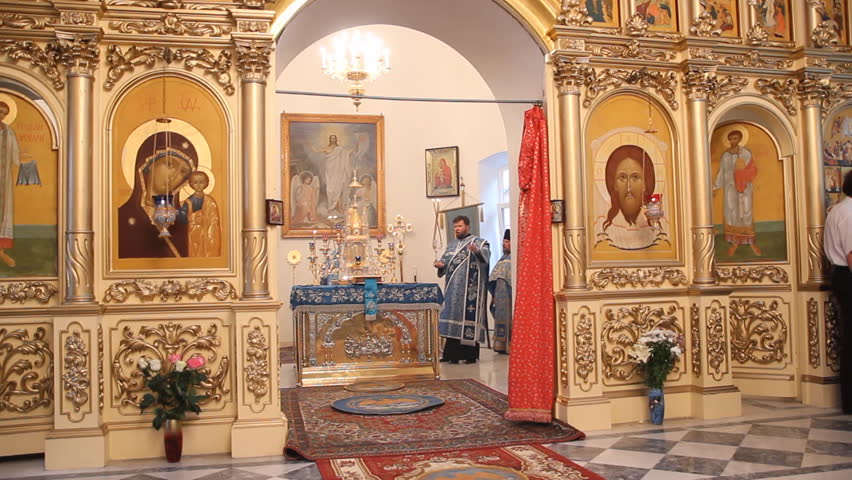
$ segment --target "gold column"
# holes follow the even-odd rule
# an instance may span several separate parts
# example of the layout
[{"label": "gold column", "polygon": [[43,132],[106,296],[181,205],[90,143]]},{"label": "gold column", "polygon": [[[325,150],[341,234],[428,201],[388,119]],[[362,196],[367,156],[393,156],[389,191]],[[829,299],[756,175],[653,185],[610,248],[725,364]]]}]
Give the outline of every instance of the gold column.
[{"label": "gold column", "polygon": [[806,283],[815,287],[827,281],[823,252],[823,235],[825,206],[823,201],[824,183],[822,172],[822,157],[821,102],[830,89],[826,79],[810,72],[803,72],[799,82],[798,91],[802,104],[803,145],[804,159],[806,216],[807,228],[807,258],[808,262]]},{"label": "gold column", "polygon": [[688,110],[689,152],[691,176],[691,182],[688,186],[692,193],[691,211],[692,217],[693,285],[711,285],[716,283],[715,275],[714,234],[712,222],[712,194],[710,182],[711,177],[709,147],[709,136],[707,120],[707,90],[713,67],[690,65],[684,75],[683,82],[688,95]]},{"label": "gold column", "polygon": [[587,290],[586,269],[586,239],[584,183],[584,176],[581,129],[580,90],[586,76],[592,72],[588,64],[589,58],[572,58],[559,56],[555,65],[555,81],[559,89],[558,107],[561,142],[560,161],[562,165],[562,176],[565,207],[565,221],[563,227],[563,260],[565,273],[562,288],[566,290]]},{"label": "gold column", "polygon": [[93,157],[93,73],[98,64],[97,34],[92,32],[56,31],[62,63],[66,66],[67,90],[66,183],[65,275],[66,279],[64,303],[82,304],[95,302],[93,283],[94,272],[92,199],[93,185],[92,181]]},{"label": "gold column", "polygon": [[265,170],[265,99],[266,79],[270,69],[269,58],[271,51],[271,39],[243,38],[235,38],[237,53],[237,68],[241,76],[242,130],[243,206],[242,211],[243,223],[242,234],[243,288],[242,299],[270,299],[268,283],[268,248],[267,229],[265,219],[265,187],[266,183]]}]

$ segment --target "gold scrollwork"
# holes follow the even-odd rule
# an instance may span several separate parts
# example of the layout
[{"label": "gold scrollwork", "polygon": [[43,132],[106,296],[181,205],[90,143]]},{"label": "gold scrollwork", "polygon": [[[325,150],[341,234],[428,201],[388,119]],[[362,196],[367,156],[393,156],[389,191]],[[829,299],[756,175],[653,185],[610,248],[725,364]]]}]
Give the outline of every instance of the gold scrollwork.
[{"label": "gold scrollwork", "polygon": [[826,118],[830,110],[836,105],[841,102],[852,98],[852,84],[845,83],[843,84],[831,84],[826,91],[821,102],[822,111],[821,112],[823,120]]},{"label": "gold scrollwork", "polygon": [[44,16],[29,16],[13,13],[2,13],[0,16],[0,26],[14,28],[23,29],[42,30],[46,28],[48,24],[56,22],[55,18]]},{"label": "gold scrollwork", "polygon": [[[227,10],[224,6],[199,3],[186,3],[182,0],[109,0],[107,5],[120,6],[149,7],[150,8],[156,7],[166,9],[206,10],[223,11]],[[253,0],[243,0],[243,2],[249,2]]]},{"label": "gold scrollwork", "polygon": [[587,88],[585,97],[583,101],[583,106],[589,108],[594,100],[602,93],[610,88],[617,88],[625,84],[637,86],[644,89],[649,88],[654,90],[663,97],[672,110],[677,110],[679,106],[676,93],[677,81],[677,76],[675,72],[667,72],[651,71],[644,67],[638,70],[612,69],[605,69],[599,72],[592,69],[590,75],[586,77],[585,84]]},{"label": "gold scrollwork", "polygon": [[227,95],[233,95],[235,91],[235,87],[233,86],[230,72],[232,61],[232,54],[230,50],[221,50],[217,56],[206,49],[176,49],[174,59],[183,61],[185,66],[190,69],[199,67],[207,74],[212,76],[223,89]]},{"label": "gold scrollwork", "polygon": [[693,303],[690,308],[690,321],[691,343],[691,355],[692,371],[695,376],[700,376],[702,368],[701,361],[701,350],[700,327],[700,314],[698,304]]},{"label": "gold scrollwork", "polygon": [[785,348],[788,335],[788,329],[781,314],[778,310],[779,304],[777,300],[773,300],[768,304],[762,300],[753,301],[745,298],[731,299],[730,306],[731,348],[732,357],[742,365],[750,361],[760,364],[769,364],[783,361],[787,355]]},{"label": "gold scrollwork", "polygon": [[256,403],[260,402],[263,397],[268,393],[270,376],[269,363],[268,357],[269,347],[266,339],[259,326],[254,326],[253,330],[248,334],[247,339],[245,377],[248,391],[254,395]]},{"label": "gold scrollwork", "polygon": [[761,45],[769,40],[769,33],[765,27],[762,23],[756,23],[749,28],[746,37],[749,44],[754,45]]},{"label": "gold scrollwork", "polygon": [[626,22],[626,28],[628,35],[635,36],[645,36],[647,33],[650,26],[646,19],[646,16],[636,11]]},{"label": "gold scrollwork", "polygon": [[840,372],[840,321],[837,308],[835,306],[835,299],[830,297],[824,304],[825,314],[826,358],[826,364],[833,372]]},{"label": "gold scrollwork", "polygon": [[103,297],[104,303],[114,302],[123,304],[133,293],[143,301],[152,301],[157,294],[163,302],[168,301],[172,296],[175,301],[181,301],[184,295],[192,299],[200,300],[209,293],[220,301],[237,298],[236,288],[226,280],[207,278],[188,280],[182,284],[175,280],[164,280],[158,286],[154,281],[142,279],[118,281],[109,286]]},{"label": "gold scrollwork", "polygon": [[241,20],[243,19],[237,21],[237,29],[239,32],[254,33],[264,33],[268,31],[272,22],[260,20]]},{"label": "gold scrollwork", "polygon": [[182,61],[187,69],[199,67],[207,74],[212,76],[223,89],[227,95],[233,95],[235,91],[230,74],[231,64],[231,50],[222,50],[217,56],[206,49],[192,49],[188,48],[172,49],[168,47],[152,46],[143,47],[131,46],[126,53],[117,45],[109,45],[106,61],[109,67],[104,85],[105,90],[111,90],[125,74],[142,65],[152,67],[159,59],[170,65],[173,61]]},{"label": "gold scrollwork", "polygon": [[559,56],[554,65],[554,80],[560,91],[563,94],[574,92],[575,94],[587,81],[587,79],[594,77],[595,73],[593,68],[588,65],[588,58],[574,58],[563,56]]},{"label": "gold scrollwork", "polygon": [[583,380],[578,385],[582,391],[588,392],[595,382],[594,375],[591,380],[589,377],[593,375],[595,371],[596,353],[596,348],[594,339],[593,314],[584,312],[579,314],[576,321],[574,333],[574,346],[575,350],[574,357],[576,378]]},{"label": "gold scrollwork", "polygon": [[[663,329],[672,331],[682,335],[683,331],[676,315],[677,311],[677,305],[670,305],[667,309],[645,305],[638,305],[629,307],[607,308],[604,314],[606,318],[601,330],[603,374],[606,378],[624,381],[632,379],[638,372],[638,364],[627,354],[641,335],[653,329]],[[680,370],[679,364],[683,361],[679,360],[671,373],[677,374]]]},{"label": "gold scrollwork", "polygon": [[639,40],[633,38],[625,45],[613,45],[594,47],[592,50],[595,55],[607,57],[614,57],[664,61],[672,59],[675,56],[673,52],[655,49],[641,47]]},{"label": "gold scrollwork", "polygon": [[837,47],[839,44],[839,36],[837,30],[831,25],[826,22],[822,22],[813,29],[811,37],[814,47],[819,48],[828,48]]},{"label": "gold scrollwork", "polygon": [[90,12],[70,11],[65,11],[60,13],[60,22],[65,25],[94,25],[96,19],[95,14]]},{"label": "gold scrollwork", "polygon": [[588,11],[584,1],[578,0],[562,0],[561,10],[557,18],[557,24],[571,26],[590,26],[593,20],[592,17],[588,15]]},{"label": "gold scrollwork", "polygon": [[770,95],[780,102],[790,115],[797,115],[797,109],[795,102],[797,90],[797,81],[794,79],[779,80],[757,79],[755,82],[755,87],[762,95]]},{"label": "gold scrollwork", "polygon": [[658,267],[643,269],[641,268],[630,271],[622,268],[615,268],[614,267],[601,269],[593,274],[589,284],[595,288],[604,289],[610,282],[617,288],[623,288],[627,286],[635,287],[639,286],[644,287],[650,286],[659,287],[666,281],[675,286],[684,284],[687,280],[686,276],[680,269]]},{"label": "gold scrollwork", "polygon": [[108,67],[107,78],[104,82],[104,89],[111,90],[122,77],[125,73],[133,71],[135,67],[140,65],[153,66],[158,58],[167,59],[165,63],[170,63],[171,57],[171,51],[168,47],[152,46],[145,47],[131,46],[125,54],[119,45],[109,45],[106,58]]},{"label": "gold scrollwork", "polygon": [[104,401],[104,385],[103,362],[104,349],[103,334],[103,329],[102,324],[98,323],[98,371],[99,405],[99,412],[103,413]]},{"label": "gold scrollwork", "polygon": [[819,321],[818,302],[813,298],[809,298],[807,302],[807,321],[808,343],[808,354],[809,364],[811,368],[817,368],[820,366],[819,335]]},{"label": "gold scrollwork", "polygon": [[793,62],[789,59],[785,58],[779,58],[773,59],[763,57],[758,50],[750,50],[747,54],[739,55],[730,55],[725,57],[724,61],[725,65],[755,68],[772,68],[782,70],[791,66]]},{"label": "gold scrollwork", "polygon": [[702,47],[689,47],[688,50],[688,54],[690,58],[698,59],[702,59],[715,60],[717,57],[712,48]]},{"label": "gold scrollwork", "polygon": [[559,343],[560,379],[562,387],[567,387],[569,382],[568,363],[568,334],[567,315],[564,308],[559,308]]},{"label": "gold scrollwork", "polygon": [[53,355],[49,344],[45,341],[46,331],[44,327],[36,327],[30,339],[30,332],[24,328],[10,330],[0,327],[0,412],[5,411],[27,413],[41,407],[50,407],[53,395]]},{"label": "gold scrollwork", "polygon": [[827,98],[832,94],[831,88],[828,77],[820,75],[805,74],[799,80],[797,90],[798,94],[804,105],[809,106],[824,106]]},{"label": "gold scrollwork", "polygon": [[231,33],[231,26],[204,24],[198,22],[184,21],[179,15],[172,13],[166,13],[161,16],[159,20],[127,21],[110,21],[109,27],[123,33],[133,33],[167,35],[185,35],[218,37]]},{"label": "gold scrollwork", "polygon": [[74,331],[65,338],[64,347],[63,369],[62,382],[65,393],[64,397],[72,403],[75,412],[79,412],[81,407],[88,402],[90,382],[88,364],[88,350],[81,336],[80,331]]},{"label": "gold scrollwork", "polygon": [[0,284],[0,304],[4,304],[7,299],[13,303],[23,303],[29,299],[34,299],[41,303],[48,303],[51,297],[58,292],[57,287],[53,284],[41,281],[35,281],[31,282],[24,282],[18,283]]},{"label": "gold scrollwork", "polygon": [[237,50],[237,56],[236,63],[237,69],[244,81],[265,81],[269,73],[271,67],[269,59],[272,49],[271,43],[267,42],[258,42],[252,39],[250,42],[238,41],[236,46]]},{"label": "gold scrollwork", "polygon": [[170,322],[155,326],[140,326],[138,334],[134,334],[130,326],[125,326],[122,331],[122,339],[112,361],[112,379],[115,386],[114,400],[120,400],[120,406],[132,405],[138,407],[141,399],[139,394],[145,389],[143,375],[136,365],[138,358],[144,356],[166,362],[170,355],[176,354],[185,359],[197,354],[205,356],[207,364],[199,370],[208,375],[208,379],[200,385],[200,389],[206,393],[206,397],[198,403],[202,404],[223,399],[222,395],[230,392],[226,381],[229,365],[228,356],[221,356],[216,374],[210,374],[219,356],[217,348],[221,346],[221,340],[217,333],[218,327],[212,323],[203,335],[201,325],[186,325]]},{"label": "gold scrollwork", "polygon": [[72,34],[64,34],[56,41],[47,46],[57,52],[57,57],[59,62],[64,65],[68,72],[79,75],[92,75],[98,66],[100,50],[97,48],[98,40],[94,35],[76,33]]},{"label": "gold scrollwork", "polygon": [[726,366],[724,373],[721,366],[726,365],[727,352],[727,346],[724,328],[724,309],[718,301],[714,301],[709,308],[706,327],[707,331],[707,359],[709,373],[715,381],[720,381],[728,370]]},{"label": "gold scrollwork", "polygon": [[759,265],[761,266],[741,267],[743,266],[729,267],[716,267],[715,274],[719,281],[723,282],[738,283],[761,283],[765,278],[774,283],[789,283],[788,273],[784,269],[776,266],[771,266]]},{"label": "gold scrollwork", "polygon": [[59,56],[57,51],[49,46],[43,49],[37,44],[31,41],[0,40],[0,53],[4,54],[10,59],[16,62],[19,60],[28,60],[33,66],[37,66],[48,79],[56,90],[60,90],[64,88],[65,84],[60,74],[59,67]]},{"label": "gold scrollwork", "polygon": [[721,36],[722,31],[720,27],[717,26],[717,22],[710,13],[704,10],[697,18],[693,19],[690,29],[691,34],[701,37],[717,37]]}]

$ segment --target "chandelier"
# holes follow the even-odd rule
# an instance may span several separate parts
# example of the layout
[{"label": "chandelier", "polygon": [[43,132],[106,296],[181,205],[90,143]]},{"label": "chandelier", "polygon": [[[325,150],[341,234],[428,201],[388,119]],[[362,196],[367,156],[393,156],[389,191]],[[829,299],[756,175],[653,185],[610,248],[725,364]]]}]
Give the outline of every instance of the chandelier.
[{"label": "chandelier", "polygon": [[332,42],[332,52],[321,47],[322,67],[323,73],[334,79],[343,81],[348,84],[348,91],[352,98],[357,112],[361,100],[360,96],[365,94],[366,84],[373,81],[390,70],[389,49],[384,47],[381,40],[370,33],[363,34],[356,30],[351,33],[347,31],[341,32]]}]

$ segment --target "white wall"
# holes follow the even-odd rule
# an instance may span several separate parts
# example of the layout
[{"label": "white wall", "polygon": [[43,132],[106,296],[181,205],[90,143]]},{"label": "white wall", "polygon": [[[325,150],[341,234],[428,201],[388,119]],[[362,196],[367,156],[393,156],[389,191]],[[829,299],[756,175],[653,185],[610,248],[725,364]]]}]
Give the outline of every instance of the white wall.
[{"label": "white wall", "polygon": [[[425,195],[424,149],[428,148],[458,145],[460,154],[460,175],[465,179],[467,193],[479,198],[479,161],[495,153],[508,150],[506,130],[500,107],[491,104],[424,103],[365,100],[358,113],[368,115],[385,115],[385,170],[386,214],[388,221],[401,213],[414,227],[414,231],[406,236],[405,275],[410,280],[413,267],[417,268],[419,282],[437,282],[433,266],[434,254],[431,247],[433,222],[432,203]],[[391,50],[392,72],[367,87],[367,95],[469,98],[494,99],[494,95],[484,79],[465,57],[436,38],[415,30],[391,25],[370,25],[357,28],[363,32],[369,31],[380,37]],[[320,46],[331,46],[328,36],[308,46],[286,64],[277,80],[276,89],[337,93],[345,92],[345,85],[324,76],[320,69]],[[276,95],[273,108],[278,112],[297,113],[354,114],[354,108],[350,99]],[[307,252],[307,239],[279,239],[278,258],[270,260],[278,263],[278,297],[287,302],[293,281],[292,269],[286,262],[286,253],[292,249],[299,249],[304,256]],[[269,162],[270,198],[281,198],[281,162]],[[291,343],[293,338],[290,309],[286,304],[279,312],[282,343]],[[305,260],[296,270],[296,284],[309,284],[312,279]],[[270,155],[280,154],[280,135],[278,144],[269,146]],[[514,121],[522,124],[521,116]]]}]

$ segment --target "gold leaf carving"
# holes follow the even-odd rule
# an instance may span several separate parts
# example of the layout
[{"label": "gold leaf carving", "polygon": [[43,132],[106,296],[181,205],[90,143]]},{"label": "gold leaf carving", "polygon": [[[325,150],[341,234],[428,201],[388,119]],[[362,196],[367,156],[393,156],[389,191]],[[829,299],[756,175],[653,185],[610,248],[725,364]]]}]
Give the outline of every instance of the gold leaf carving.
[{"label": "gold leaf carving", "polygon": [[826,358],[826,363],[833,372],[840,372],[840,321],[837,308],[835,306],[836,299],[830,297],[825,303],[824,307],[825,311]]},{"label": "gold leaf carving", "polygon": [[750,50],[748,54],[738,55],[730,55],[725,57],[724,61],[725,65],[755,68],[772,68],[781,70],[789,67],[793,64],[792,60],[785,58],[779,58],[773,59],[763,57],[758,50]]},{"label": "gold leaf carving", "polygon": [[768,304],[762,300],[753,301],[744,299],[732,299],[730,305],[731,349],[732,356],[737,362],[744,364],[750,361],[764,365],[783,361],[787,354],[784,350],[788,334],[788,329],[781,314],[778,310],[778,300],[773,300]]},{"label": "gold leaf carving", "polygon": [[603,289],[611,282],[617,288],[623,288],[627,286],[636,287],[645,287],[650,286],[659,287],[666,281],[675,286],[683,284],[687,281],[685,274],[680,269],[655,267],[653,268],[629,270],[620,268],[604,268],[594,273],[589,283],[593,288]]},{"label": "gold leaf carving", "polygon": [[636,12],[630,17],[626,23],[626,27],[628,35],[635,36],[645,36],[650,28],[650,25],[643,14]]},{"label": "gold leaf carving", "polygon": [[693,303],[690,308],[690,321],[691,343],[691,349],[692,371],[695,376],[701,376],[701,350],[700,327],[700,314],[698,304]]},{"label": "gold leaf carving", "polygon": [[249,42],[241,41],[237,43],[237,69],[244,81],[264,81],[268,75],[271,67],[269,60],[271,52],[271,44],[267,42],[262,42],[258,43],[255,39]]},{"label": "gold leaf carving", "polygon": [[658,61],[668,60],[674,57],[674,53],[662,50],[646,48],[641,48],[639,40],[633,39],[625,45],[617,45],[594,47],[592,52],[596,55],[608,57],[613,57],[630,58],[648,60],[660,60]]},{"label": "gold leaf carving", "polygon": [[557,17],[557,24],[571,26],[590,26],[593,20],[592,17],[588,15],[588,11],[584,0],[562,0],[562,4],[560,13]]},{"label": "gold leaf carving", "polygon": [[260,402],[269,390],[269,384],[270,376],[268,356],[269,347],[265,338],[259,326],[255,326],[248,336],[247,341],[248,347],[246,351],[246,367],[245,365],[247,390],[253,394],[255,398],[255,402]]},{"label": "gold leaf carving", "polygon": [[[177,354],[184,360],[196,354],[203,355],[208,363],[199,370],[208,375],[208,380],[200,384],[200,389],[205,392],[205,398],[198,402],[202,404],[223,399],[221,394],[230,392],[226,382],[229,361],[226,355],[219,358],[218,349],[222,343],[215,324],[211,324],[203,335],[201,325],[186,325],[170,322],[153,326],[142,326],[135,335],[131,326],[125,326],[122,331],[122,339],[112,361],[112,380],[115,387],[114,400],[120,401],[120,406],[138,406],[141,399],[139,394],[145,390],[143,375],[136,365],[137,359],[143,356],[167,362],[170,355]],[[211,374],[212,369],[218,367],[216,374]]]},{"label": "gold leaf carving", "polygon": [[208,24],[204,24],[197,22],[183,21],[179,15],[172,13],[166,13],[161,16],[159,20],[129,21],[111,21],[109,24],[110,28],[117,30],[122,33],[135,33],[165,35],[185,35],[218,37],[231,33],[231,27],[227,26]]},{"label": "gold leaf carving", "polygon": [[559,308],[559,342],[560,378],[562,387],[567,387],[569,382],[568,361],[568,334],[567,315],[564,308]]},{"label": "gold leaf carving", "polygon": [[182,61],[187,69],[200,68],[207,74],[212,76],[228,95],[234,94],[235,89],[232,84],[230,72],[231,66],[231,50],[223,50],[216,56],[207,49],[177,49],[173,50],[168,47],[161,47],[157,46],[143,47],[131,46],[125,54],[118,45],[110,45],[108,48],[107,63],[109,67],[107,78],[104,83],[104,88],[108,90],[113,88],[125,73],[133,71],[137,66],[152,67],[159,59],[169,65],[174,61]]},{"label": "gold leaf carving", "polygon": [[575,58],[563,56],[559,56],[554,66],[554,80],[559,89],[562,94],[577,92],[586,83],[588,78],[593,78],[595,74],[594,70],[588,64],[588,58]]},{"label": "gold leaf carving", "polygon": [[676,110],[680,106],[676,98],[677,76],[674,72],[665,72],[651,71],[644,67],[642,69],[630,71],[622,69],[606,69],[599,72],[592,70],[592,74],[586,77],[585,84],[587,86],[586,97],[583,102],[584,107],[590,107],[594,99],[609,88],[616,88],[626,84],[655,90],[668,103],[672,110]]},{"label": "gold leaf carving", "polygon": [[232,62],[231,58],[232,54],[230,50],[222,50],[215,56],[208,49],[177,49],[175,52],[175,60],[182,60],[187,68],[191,68],[200,67],[207,74],[213,77],[223,89],[227,95],[233,95],[235,91],[231,78],[230,72]]},{"label": "gold leaf carving", "polygon": [[157,285],[154,281],[142,279],[130,280],[121,280],[110,285],[104,295],[103,299],[104,303],[114,302],[123,303],[132,295],[136,295],[143,301],[152,301],[157,294],[163,302],[168,301],[173,297],[174,301],[181,301],[184,295],[192,299],[200,300],[210,293],[219,301],[238,298],[235,287],[230,283],[224,280],[208,278],[200,279],[188,280],[182,284],[175,280],[166,280]]},{"label": "gold leaf carving", "polygon": [[0,284],[0,304],[4,304],[7,299],[13,303],[23,303],[30,299],[34,299],[41,303],[48,303],[51,297],[58,292],[57,287],[51,283],[40,281],[34,281],[32,282],[27,282]]},{"label": "gold leaf carving", "polygon": [[[708,369],[710,374],[716,381],[720,381],[727,372],[727,348],[726,337],[724,329],[724,308],[718,301],[714,301],[710,307],[707,319],[707,349]],[[722,370],[723,365],[725,365],[724,373]]]},{"label": "gold leaf carving", "polygon": [[764,25],[760,23],[756,23],[749,28],[747,35],[748,43],[752,45],[761,45],[769,40],[769,34]]},{"label": "gold leaf carving", "polygon": [[104,348],[102,324],[98,323],[98,365],[99,401],[99,410],[102,414],[104,405],[104,383],[103,362]]},{"label": "gold leaf carving", "polygon": [[755,82],[755,87],[762,95],[771,95],[782,104],[790,115],[796,115],[797,111],[795,103],[797,88],[797,83],[795,79],[777,80],[757,79]]},{"label": "gold leaf carving", "polygon": [[0,40],[0,53],[5,54],[10,59],[14,61],[23,60],[29,61],[33,66],[37,66],[57,90],[64,88],[64,82],[60,74],[59,67],[59,54],[56,50],[49,47],[43,49],[38,45],[31,41]]},{"label": "gold leaf carving", "polygon": [[214,5],[199,3],[188,3],[181,0],[109,0],[107,5],[122,6],[128,6],[141,7],[171,9],[202,10],[226,11],[226,7],[219,5]]},{"label": "gold leaf carving", "polygon": [[44,16],[27,16],[14,13],[2,13],[0,16],[0,26],[6,27],[23,29],[42,30],[46,28],[48,24],[55,22],[55,18]]},{"label": "gold leaf carving", "polygon": [[95,21],[95,14],[90,12],[70,11],[60,12],[60,20],[63,25],[94,25]]},{"label": "gold leaf carving", "polygon": [[838,32],[833,26],[826,22],[821,22],[812,31],[811,39],[814,47],[819,48],[830,48],[839,46],[840,38]]},{"label": "gold leaf carving", "polygon": [[565,287],[570,288],[586,288],[585,228],[573,228],[565,227],[564,232],[563,257],[563,264],[565,268]]},{"label": "gold leaf carving", "polygon": [[789,280],[787,272],[782,268],[775,266],[770,266],[761,265],[757,266],[745,267],[740,266],[732,267],[717,267],[715,271],[716,276],[721,282],[738,283],[761,283],[765,278],[774,283],[787,283]]},{"label": "gold leaf carving", "polygon": [[577,318],[574,331],[574,352],[575,371],[576,377],[582,381],[578,385],[582,391],[587,392],[591,389],[592,385],[596,383],[594,378],[596,357],[596,345],[594,339],[594,333],[593,316],[591,313],[581,312]]},{"label": "gold leaf carving", "polygon": [[813,298],[809,298],[807,302],[807,320],[808,342],[808,352],[809,364],[811,368],[817,368],[820,366],[819,335],[819,321],[818,302]]},{"label": "gold leaf carving", "polygon": [[[641,335],[653,329],[662,329],[669,330],[681,335],[683,331],[676,315],[677,308],[674,304],[667,308],[644,305],[638,305],[629,307],[620,307],[616,310],[611,308],[606,309],[605,314],[606,319],[603,324],[601,333],[603,374],[605,378],[621,381],[626,381],[631,379],[639,372],[637,363],[628,356],[629,351]],[[679,372],[681,360],[680,359],[672,371],[673,375]]]},{"label": "gold leaf carving", "polygon": [[71,74],[88,75],[92,75],[97,67],[98,63],[99,52],[97,39],[94,35],[74,33],[76,34],[60,37],[57,42],[53,42],[47,46],[57,52],[57,59]]},{"label": "gold leaf carving", "polygon": [[64,356],[62,382],[63,388],[65,393],[64,397],[70,401],[74,407],[74,412],[79,412],[82,405],[88,403],[90,381],[88,365],[88,350],[81,336],[79,331],[73,331],[70,335],[65,338],[64,347]]},{"label": "gold leaf carving", "polygon": [[714,60],[718,57],[714,53],[712,48],[702,47],[691,47],[688,49],[688,53],[691,58],[698,59],[705,59]]},{"label": "gold leaf carving", "polygon": [[171,50],[167,47],[152,46],[146,47],[131,46],[128,50],[126,54],[122,51],[121,47],[113,44],[108,47],[106,60],[109,67],[104,85],[105,90],[111,90],[125,73],[133,71],[136,66],[144,65],[149,67],[153,66],[158,58],[163,59],[167,59],[165,63],[170,63],[171,59]]},{"label": "gold leaf carving", "polygon": [[719,37],[722,32],[721,28],[718,26],[716,21],[710,13],[705,10],[698,17],[694,19],[690,28],[690,33],[697,36],[704,37]]},{"label": "gold leaf carving", "polygon": [[268,31],[272,22],[260,20],[237,20],[237,29],[239,32],[254,33],[264,33]]},{"label": "gold leaf carving", "polygon": [[53,395],[53,355],[49,344],[45,341],[46,331],[44,327],[36,327],[30,339],[30,332],[24,328],[9,330],[0,327],[0,411],[27,413],[41,407],[50,407]]}]

